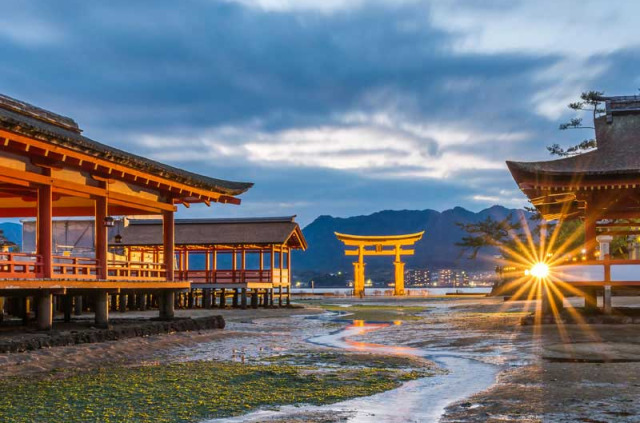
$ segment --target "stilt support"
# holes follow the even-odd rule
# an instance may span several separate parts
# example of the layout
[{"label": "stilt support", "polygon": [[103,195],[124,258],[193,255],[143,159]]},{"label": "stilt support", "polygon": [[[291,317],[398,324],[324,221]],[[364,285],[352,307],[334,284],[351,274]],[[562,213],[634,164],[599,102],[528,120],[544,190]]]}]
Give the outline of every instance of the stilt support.
[{"label": "stilt support", "polygon": [[52,328],[53,318],[52,295],[49,293],[39,293],[37,297],[38,316],[37,317],[37,326],[38,330],[49,330]]},{"label": "stilt support", "polygon": [[102,328],[108,327],[109,319],[108,297],[108,293],[105,291],[98,291],[95,295],[94,303],[95,319],[95,326]]}]

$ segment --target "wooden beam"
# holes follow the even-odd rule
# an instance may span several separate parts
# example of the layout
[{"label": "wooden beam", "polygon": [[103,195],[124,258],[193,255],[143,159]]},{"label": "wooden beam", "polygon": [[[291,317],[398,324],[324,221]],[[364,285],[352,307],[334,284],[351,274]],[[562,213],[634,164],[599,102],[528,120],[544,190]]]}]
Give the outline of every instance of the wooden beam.
[{"label": "wooden beam", "polygon": [[[362,254],[366,256],[396,256],[396,250],[387,250],[379,251],[363,249]],[[357,256],[360,254],[359,250],[345,250],[345,256]],[[399,255],[414,255],[415,250],[399,250]]]},{"label": "wooden beam", "polygon": [[102,197],[108,196],[110,200],[115,200],[130,206],[134,205],[148,210],[153,207],[158,211],[175,211],[176,207],[172,204],[163,203],[116,192],[111,191],[107,192],[106,188],[96,187],[91,186],[58,179],[53,177],[26,171],[22,171],[10,168],[4,166],[0,166],[0,181],[12,183],[25,186],[23,182],[27,182],[27,187],[32,184],[41,185],[50,185],[54,192],[61,192],[70,195]]}]

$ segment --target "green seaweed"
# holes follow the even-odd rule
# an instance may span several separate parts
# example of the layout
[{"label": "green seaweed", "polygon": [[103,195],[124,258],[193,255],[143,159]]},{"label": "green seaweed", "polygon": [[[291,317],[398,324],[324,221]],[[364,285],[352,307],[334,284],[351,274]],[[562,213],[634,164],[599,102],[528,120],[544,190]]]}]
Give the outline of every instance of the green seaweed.
[{"label": "green seaweed", "polygon": [[403,381],[425,376],[425,372],[374,368],[334,369],[318,371],[318,367],[299,367],[287,365],[253,365],[227,362],[205,361],[189,362],[139,367],[126,367],[102,368],[81,373],[59,372],[40,379],[14,378],[0,378],[0,422],[81,422],[184,423],[201,421],[205,419],[243,414],[255,408],[291,404],[326,404],[360,396],[367,396],[397,387]]}]

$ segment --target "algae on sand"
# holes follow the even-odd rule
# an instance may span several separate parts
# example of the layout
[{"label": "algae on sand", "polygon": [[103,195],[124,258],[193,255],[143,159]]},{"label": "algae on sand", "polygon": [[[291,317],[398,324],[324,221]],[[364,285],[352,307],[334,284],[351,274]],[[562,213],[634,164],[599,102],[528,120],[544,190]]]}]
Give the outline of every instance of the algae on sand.
[{"label": "algae on sand", "polygon": [[0,379],[0,421],[23,422],[86,422],[179,423],[196,422],[208,418],[238,415],[259,407],[306,403],[319,405],[336,402],[355,397],[369,395],[395,388],[404,381],[426,376],[423,372],[373,368],[319,370],[314,366],[258,365],[211,361],[189,362],[138,367],[119,367],[99,369],[76,374],[57,373],[35,380],[15,377]]}]

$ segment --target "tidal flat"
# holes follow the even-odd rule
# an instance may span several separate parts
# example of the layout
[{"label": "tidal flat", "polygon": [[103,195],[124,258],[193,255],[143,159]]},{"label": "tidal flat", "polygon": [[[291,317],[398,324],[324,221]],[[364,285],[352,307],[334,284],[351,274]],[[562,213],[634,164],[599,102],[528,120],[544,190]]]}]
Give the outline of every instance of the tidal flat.
[{"label": "tidal flat", "polygon": [[[302,302],[304,308],[245,310],[178,310],[179,316],[225,315],[227,329],[154,336],[95,344],[67,346],[15,354],[0,355],[0,421],[17,422],[272,422],[503,422],[638,421],[640,389],[639,371],[640,339],[638,325],[544,326],[536,329],[518,324],[527,311],[525,303],[506,303],[494,298],[407,298],[321,299]],[[130,317],[133,313],[113,316]]]}]

